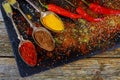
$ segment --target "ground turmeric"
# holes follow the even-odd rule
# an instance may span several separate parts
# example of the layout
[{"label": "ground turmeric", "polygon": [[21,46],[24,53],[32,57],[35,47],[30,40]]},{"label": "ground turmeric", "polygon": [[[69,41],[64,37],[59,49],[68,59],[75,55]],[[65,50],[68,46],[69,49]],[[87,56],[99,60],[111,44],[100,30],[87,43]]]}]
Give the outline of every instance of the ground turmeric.
[{"label": "ground turmeric", "polygon": [[64,30],[64,26],[62,20],[61,22],[61,18],[60,20],[55,14],[50,14],[46,15],[46,16],[42,18],[42,22],[44,25],[46,27],[51,30],[56,32],[63,31]]},{"label": "ground turmeric", "polygon": [[16,3],[16,0],[8,0],[8,2],[12,5]]}]

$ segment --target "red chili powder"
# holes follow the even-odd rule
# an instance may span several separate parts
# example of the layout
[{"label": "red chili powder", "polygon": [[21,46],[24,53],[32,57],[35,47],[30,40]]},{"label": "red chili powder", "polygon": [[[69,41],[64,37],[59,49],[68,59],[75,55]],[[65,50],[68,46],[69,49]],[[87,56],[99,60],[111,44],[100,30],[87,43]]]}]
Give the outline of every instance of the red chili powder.
[{"label": "red chili powder", "polygon": [[20,53],[20,54],[22,58],[25,62],[26,63],[31,66],[35,66],[37,62],[37,57],[35,48],[32,42],[28,41],[23,43],[22,44],[19,49]]}]

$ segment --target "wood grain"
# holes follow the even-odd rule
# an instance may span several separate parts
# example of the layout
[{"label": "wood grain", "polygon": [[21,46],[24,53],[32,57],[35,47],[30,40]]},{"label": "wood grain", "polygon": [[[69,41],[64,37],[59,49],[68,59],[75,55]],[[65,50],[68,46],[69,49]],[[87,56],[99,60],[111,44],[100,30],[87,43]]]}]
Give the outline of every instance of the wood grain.
[{"label": "wood grain", "polygon": [[30,80],[28,79],[33,80],[119,80],[120,78],[120,59],[116,58],[116,59],[109,58],[105,59],[96,58],[96,59],[91,58],[87,59],[79,60],[75,62],[70,63],[60,67],[57,67],[53,69],[48,70],[44,72],[39,73],[25,78],[21,78],[18,72],[18,71],[15,60],[13,59],[15,58],[8,59],[10,58],[0,58],[0,80],[2,79],[5,80],[22,80],[20,79],[27,80],[25,79]]},{"label": "wood grain", "polygon": [[13,54],[11,44],[9,40],[8,36],[4,23],[1,23],[0,26],[0,56],[13,56]]}]

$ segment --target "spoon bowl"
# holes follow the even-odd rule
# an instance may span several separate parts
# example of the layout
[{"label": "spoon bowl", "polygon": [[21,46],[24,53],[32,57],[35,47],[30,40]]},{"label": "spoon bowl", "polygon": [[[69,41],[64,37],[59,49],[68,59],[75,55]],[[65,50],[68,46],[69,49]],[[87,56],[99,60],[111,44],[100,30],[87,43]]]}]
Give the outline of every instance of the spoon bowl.
[{"label": "spoon bowl", "polygon": [[[22,60],[27,64],[32,67],[36,66],[37,62],[37,54],[32,54],[37,52],[36,51],[35,48],[32,42],[28,40],[22,40],[22,42],[21,40],[18,48],[19,49],[19,53],[22,57]],[[25,47],[26,46],[28,47]]]},{"label": "spoon bowl", "polygon": [[[52,37],[51,33],[49,31],[42,27],[39,28],[35,30],[34,31],[32,35],[33,37],[34,35],[35,43],[36,41],[37,45],[38,43],[41,48],[45,48],[45,50],[49,51],[53,51],[55,47],[55,42],[53,38]],[[44,37],[44,38],[43,39],[43,37]]]}]

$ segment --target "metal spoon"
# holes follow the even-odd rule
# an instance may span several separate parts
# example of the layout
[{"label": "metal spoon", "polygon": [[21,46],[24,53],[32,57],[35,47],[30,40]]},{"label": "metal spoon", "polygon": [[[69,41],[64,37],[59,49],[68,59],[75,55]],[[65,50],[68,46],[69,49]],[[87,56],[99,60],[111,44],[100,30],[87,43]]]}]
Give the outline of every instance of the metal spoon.
[{"label": "metal spoon", "polygon": [[24,17],[30,25],[31,28],[32,26],[33,30],[32,35],[35,42],[42,48],[48,51],[53,51],[55,47],[55,42],[50,32],[44,28],[42,27],[35,27],[33,23],[28,19],[21,9],[20,10],[19,3],[15,0],[14,1],[16,2],[13,4],[11,4],[13,7],[14,8],[18,10],[19,10],[19,11]]},{"label": "metal spoon", "polygon": [[[25,58],[21,56],[20,49],[22,45],[29,42],[29,43],[33,45],[33,46],[32,46],[35,52],[36,52],[35,48],[32,42],[29,40],[24,40],[22,36],[22,34],[21,36],[16,26],[12,17],[13,13],[10,5],[7,1],[4,1],[2,4],[3,7],[7,15],[11,20],[14,28],[18,37],[18,38],[20,41],[18,48],[20,56],[25,63],[30,66],[33,67],[36,65],[37,61],[37,53],[33,55],[36,55],[34,56],[33,56],[32,58],[28,56],[28,58],[32,60],[35,62],[33,63],[35,64],[32,64],[28,62],[24,59]],[[34,57],[34,60],[33,59],[33,58]],[[25,48],[25,50],[26,50],[26,49]],[[35,59],[36,59],[36,60],[35,61]]]},{"label": "metal spoon", "polygon": [[[39,8],[33,4],[30,0],[26,0],[32,7],[36,9],[36,11],[40,13],[41,15],[40,20],[43,25],[50,30],[54,31],[55,32],[60,32],[64,30],[64,25],[62,21],[59,16],[58,16],[54,13],[50,11],[47,11],[43,12],[39,6]],[[56,25],[56,29],[51,27],[50,26],[45,24],[42,19],[46,17],[48,15],[50,15],[51,14],[57,18],[59,22],[57,23],[61,23],[61,25],[63,26]],[[58,26],[61,28],[59,30]],[[52,20],[51,18],[52,22],[55,22]],[[50,23],[53,24],[55,23]]]}]

